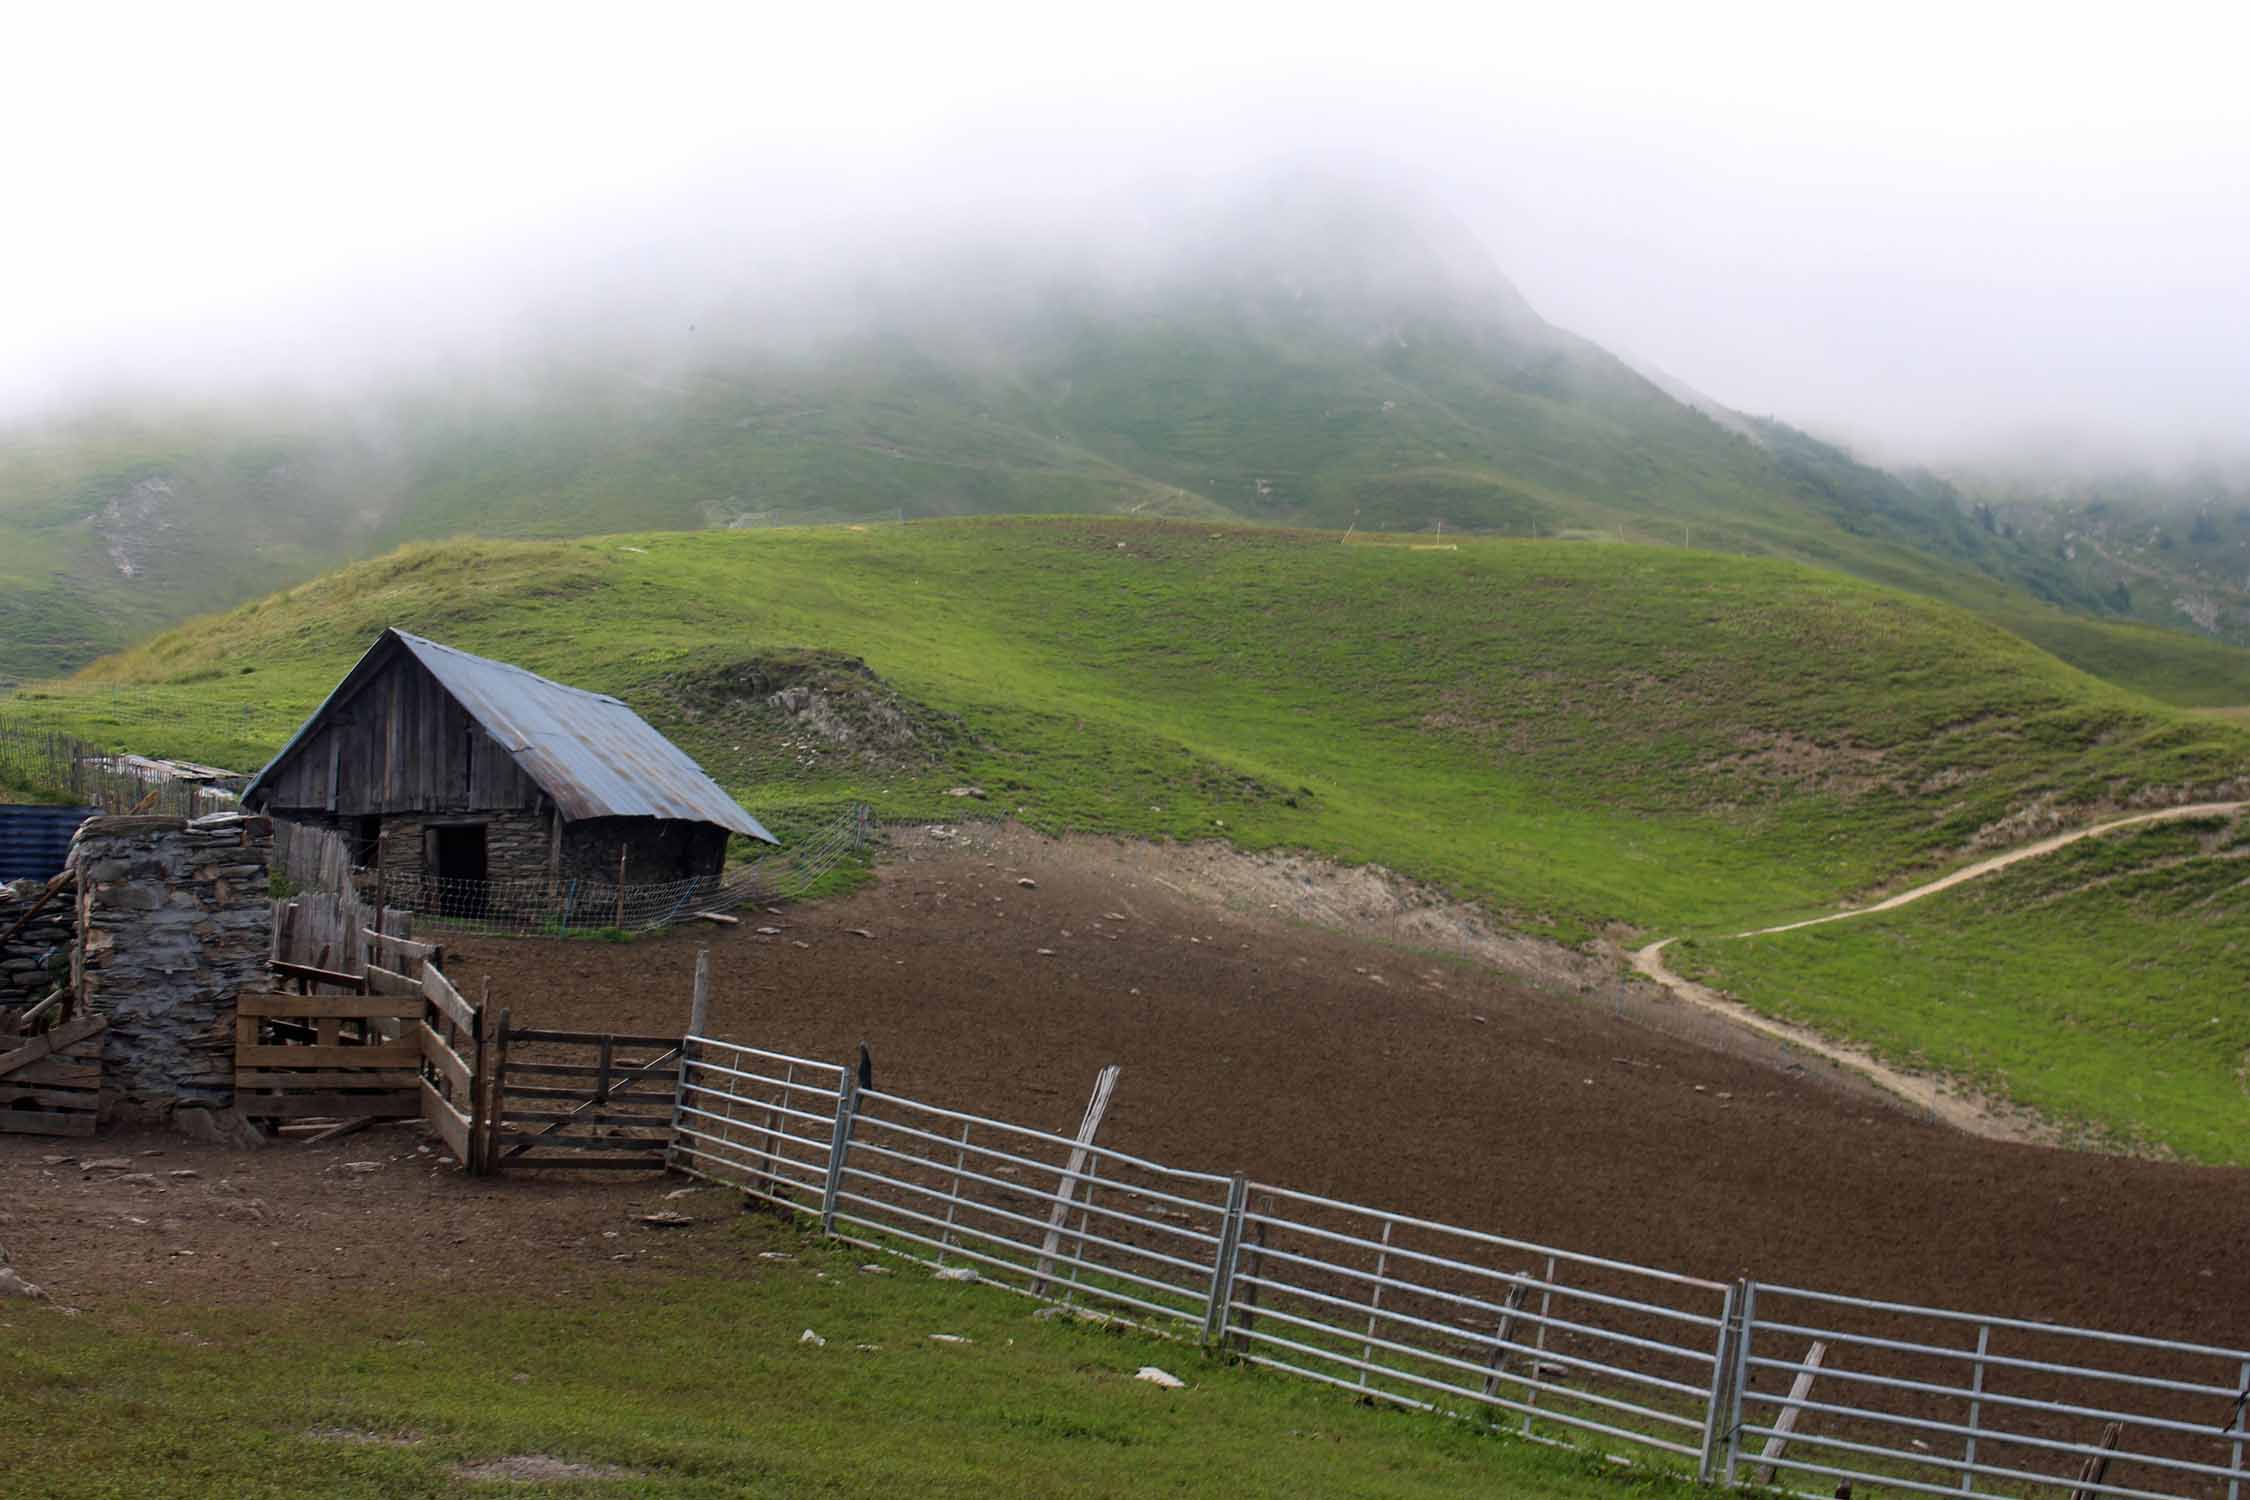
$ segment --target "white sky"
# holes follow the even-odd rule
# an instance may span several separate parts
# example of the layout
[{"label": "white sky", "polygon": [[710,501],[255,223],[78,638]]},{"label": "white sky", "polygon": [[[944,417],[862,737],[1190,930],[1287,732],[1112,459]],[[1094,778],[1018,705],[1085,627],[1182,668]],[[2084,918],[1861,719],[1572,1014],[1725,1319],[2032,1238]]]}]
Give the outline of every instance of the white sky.
[{"label": "white sky", "polygon": [[2250,450],[2250,25],[2233,6],[2010,4],[1550,6],[1202,5],[1065,6],[812,7],[613,5],[15,7],[0,30],[0,402],[42,404],[120,374],[198,387],[245,373],[413,359],[495,336],[527,302],[565,303],[587,282],[630,285],[878,233],[901,211],[940,220],[1022,211],[1061,217],[1148,178],[1207,179],[1276,158],[1343,153],[1438,195],[1482,234],[1502,267],[1545,315],[1741,407],[1852,435],[1893,456],[1956,454],[2037,431],[2168,449],[2199,442]]}]

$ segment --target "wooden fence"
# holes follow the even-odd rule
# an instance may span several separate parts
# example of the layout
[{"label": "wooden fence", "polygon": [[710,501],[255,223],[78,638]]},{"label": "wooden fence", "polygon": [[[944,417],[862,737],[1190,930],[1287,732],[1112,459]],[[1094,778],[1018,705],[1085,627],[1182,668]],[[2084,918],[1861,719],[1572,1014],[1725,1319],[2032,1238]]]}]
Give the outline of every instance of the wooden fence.
[{"label": "wooden fence", "polygon": [[420,1039],[403,1034],[406,1027],[419,1023],[424,1007],[418,990],[413,994],[293,994],[245,992],[237,998],[235,1085],[237,1110],[250,1118],[293,1119],[316,1116],[379,1118],[412,1117],[420,1112],[419,1087],[423,1058]]},{"label": "wooden fence", "polygon": [[0,1132],[89,1136],[95,1132],[101,1077],[101,1055],[107,1020],[95,1014],[66,1021],[28,1042],[0,1054]]},{"label": "wooden fence", "polygon": [[473,1174],[484,1172],[487,1133],[481,1126],[487,1069],[483,1007],[466,1002],[438,967],[424,963],[417,978],[374,966],[369,969],[370,988],[419,1001],[411,1037],[422,1063],[413,1112],[429,1123],[465,1168]]},{"label": "wooden fence", "polygon": [[9,782],[115,815],[137,813],[194,818],[216,812],[238,810],[238,791],[245,778],[222,769],[110,751],[53,726],[36,721],[22,713],[22,700],[0,698],[12,712],[0,712],[0,783]]},{"label": "wooden fence", "polygon": [[275,960],[275,973],[298,984],[301,994],[245,993],[237,1001],[236,1106],[250,1118],[289,1119],[328,1115],[342,1119],[423,1118],[471,1172],[482,1171],[486,1133],[481,1127],[486,1074],[483,1007],[465,1001],[442,971],[442,949],[391,934],[363,928],[352,935],[370,952],[401,965],[397,969],[366,962],[358,974]]},{"label": "wooden fence", "polygon": [[[351,884],[351,854],[338,835],[318,827],[295,830],[279,874],[297,887],[297,894],[275,902],[275,963],[339,974],[365,974],[368,963],[380,963],[384,940],[414,937],[414,917],[403,911],[364,900]],[[393,967],[413,967],[403,960]]]},{"label": "wooden fence", "polygon": [[681,1038],[512,1028],[508,1011],[502,1010],[497,1028],[489,1124],[491,1143],[484,1159],[495,1172],[529,1168],[662,1171],[667,1164],[680,1071]]}]

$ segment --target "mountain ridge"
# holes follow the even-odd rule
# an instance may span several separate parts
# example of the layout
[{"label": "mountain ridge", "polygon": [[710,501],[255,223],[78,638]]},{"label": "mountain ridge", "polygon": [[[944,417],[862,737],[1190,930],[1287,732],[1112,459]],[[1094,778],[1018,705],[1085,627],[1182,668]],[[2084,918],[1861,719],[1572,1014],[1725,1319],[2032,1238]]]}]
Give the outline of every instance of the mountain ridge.
[{"label": "mountain ridge", "polygon": [[[989,244],[704,299],[661,335],[587,314],[510,363],[450,365],[365,391],[269,391],[185,404],[87,409],[53,428],[0,439],[0,678],[55,675],[151,630],[404,542],[462,534],[537,537],[972,514],[1144,513],[1320,527],[1630,538],[1808,561],[1974,607],[2082,663],[2134,659],[2102,635],[2113,602],[2061,559],[1980,526],[1956,489],[1939,478],[1890,474],[1781,422],[1702,410],[1591,342],[1545,322],[1467,232],[1376,195],[1296,183],[1217,208],[1103,258]],[[2250,702],[2250,657],[2204,653],[2194,671],[2227,679],[2210,702]]]}]

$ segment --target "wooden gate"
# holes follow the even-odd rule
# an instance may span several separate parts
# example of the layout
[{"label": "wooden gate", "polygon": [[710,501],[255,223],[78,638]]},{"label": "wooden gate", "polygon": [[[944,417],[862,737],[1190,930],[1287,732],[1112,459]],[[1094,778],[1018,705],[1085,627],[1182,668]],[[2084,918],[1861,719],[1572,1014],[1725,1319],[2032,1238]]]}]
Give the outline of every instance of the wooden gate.
[{"label": "wooden gate", "polygon": [[666,1165],[679,1079],[681,1048],[680,1038],[512,1028],[508,1011],[501,1011],[496,1030],[494,1071],[490,1102],[491,1142],[484,1157],[493,1171],[544,1168],[661,1171]]},{"label": "wooden gate", "polygon": [[483,1126],[486,1067],[482,1007],[468,1003],[434,963],[422,963],[418,979],[370,964],[367,977],[371,989],[414,1001],[414,1017],[410,1037],[422,1064],[413,1112],[429,1123],[467,1170],[476,1175],[486,1170],[487,1131]]},{"label": "wooden gate", "polygon": [[107,1021],[95,1014],[60,1023],[44,1034],[0,1054],[0,1132],[91,1136],[95,1132],[101,1079],[101,1056]]},{"label": "wooden gate", "polygon": [[472,1173],[483,1169],[482,1101],[485,1070],[481,1008],[465,1001],[435,964],[423,962],[416,977],[370,964],[364,976],[331,976],[365,989],[361,994],[289,994],[246,992],[237,999],[236,1106],[250,1118],[423,1118]]}]

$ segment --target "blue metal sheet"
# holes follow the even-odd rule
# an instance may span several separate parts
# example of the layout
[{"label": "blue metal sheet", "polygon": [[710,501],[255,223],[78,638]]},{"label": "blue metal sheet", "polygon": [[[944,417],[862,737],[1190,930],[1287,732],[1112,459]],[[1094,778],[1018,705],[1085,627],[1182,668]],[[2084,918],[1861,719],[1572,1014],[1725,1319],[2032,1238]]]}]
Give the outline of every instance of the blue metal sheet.
[{"label": "blue metal sheet", "polygon": [[255,806],[263,783],[323,718],[329,705],[346,696],[392,640],[413,655],[556,804],[566,821],[598,817],[648,817],[706,822],[770,843],[780,842],[700,770],[696,763],[617,698],[561,685],[519,667],[481,657],[390,628],[243,794],[244,805]]},{"label": "blue metal sheet", "polygon": [[81,824],[99,809],[32,805],[0,805],[0,882],[27,879],[48,880],[64,868],[74,835]]}]

